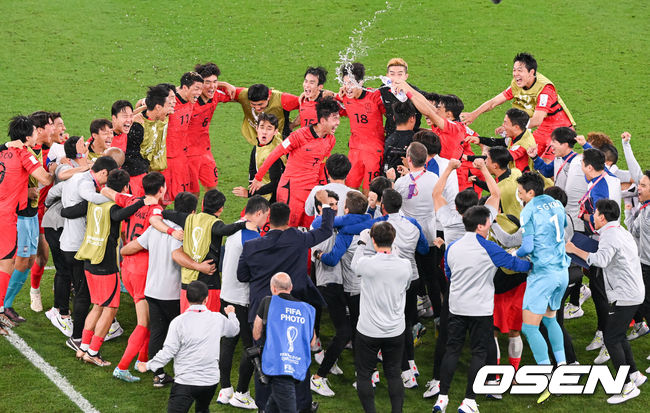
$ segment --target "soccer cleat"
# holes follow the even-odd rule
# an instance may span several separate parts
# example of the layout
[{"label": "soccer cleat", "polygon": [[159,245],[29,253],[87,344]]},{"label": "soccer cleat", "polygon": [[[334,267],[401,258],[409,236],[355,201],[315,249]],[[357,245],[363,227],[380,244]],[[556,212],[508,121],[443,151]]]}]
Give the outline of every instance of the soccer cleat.
[{"label": "soccer cleat", "polygon": [[416,364],[414,360],[408,360],[408,363],[410,368],[412,372],[415,377],[419,377],[419,371]]},{"label": "soccer cleat", "polygon": [[603,346],[600,351],[599,355],[595,358],[594,363],[595,364],[603,364],[610,360],[610,356],[605,346]]},{"label": "soccer cleat", "polygon": [[582,285],[580,289],[579,305],[582,306],[582,304],[588,300],[592,295],[591,291],[588,285]]},{"label": "soccer cleat", "polygon": [[43,307],[41,297],[40,289],[33,289],[33,287],[30,291],[30,308],[35,312],[41,312],[43,311]]},{"label": "soccer cleat", "polygon": [[446,396],[439,396],[434,406],[432,411],[435,412],[445,413],[448,403],[448,397]]},{"label": "soccer cleat", "polygon": [[16,325],[9,317],[8,318],[4,312],[0,312],[0,325],[4,326],[5,327],[12,328],[16,326]]},{"label": "soccer cleat", "polygon": [[372,375],[371,378],[371,380],[373,384],[373,386],[380,382],[379,370],[375,370]]},{"label": "soccer cleat", "polygon": [[[486,394],[486,398],[491,399],[497,400],[501,400],[503,399],[503,395],[501,394]],[[495,386],[499,384],[499,381],[497,380],[490,380],[485,384],[490,385],[495,385]]]},{"label": "soccer cleat", "polygon": [[227,388],[222,388],[219,393],[217,400],[217,403],[221,404],[228,405],[231,398],[233,397],[234,393],[233,387],[232,386]]},{"label": "soccer cleat", "polygon": [[14,324],[18,324],[23,323],[27,320],[21,316],[15,311],[13,307],[8,307],[6,308],[5,309],[5,314]]},{"label": "soccer cleat", "polygon": [[427,331],[426,327],[422,324],[418,322],[414,325],[412,329],[412,333],[414,345],[416,347],[420,345],[422,341],[422,337],[426,332]]},{"label": "soccer cleat", "polygon": [[57,311],[52,317],[50,320],[52,324],[57,328],[67,337],[71,337],[73,330],[73,323],[71,317],[64,317]]},{"label": "soccer cleat", "polygon": [[153,387],[157,388],[161,388],[168,384],[173,384],[174,382],[174,378],[166,373],[163,373],[159,375],[155,375],[153,378]]},{"label": "soccer cleat", "polygon": [[634,382],[636,387],[638,388],[646,382],[647,378],[647,377],[637,370],[629,375],[630,379],[630,380]]},{"label": "soccer cleat", "polygon": [[322,348],[322,344],[321,343],[320,338],[317,337],[314,345],[311,346],[311,351],[314,352],[319,352],[323,350]]},{"label": "soccer cleat", "polygon": [[77,359],[81,361],[86,353],[86,351],[80,348],[76,353],[75,355]]},{"label": "soccer cleat", "polygon": [[537,400],[537,403],[540,404],[544,403],[551,395],[550,391],[547,389],[545,389],[540,395]]},{"label": "soccer cleat", "polygon": [[[131,383],[140,381],[140,378],[132,375],[131,373],[128,369],[124,370],[118,369],[120,368],[116,366],[116,367],[113,372],[113,377],[124,381],[127,382]],[[109,363],[103,365],[110,365],[109,361],[104,363]]]},{"label": "soccer cleat", "polygon": [[574,305],[570,303],[567,303],[564,309],[564,317],[566,320],[578,318],[582,317],[584,314],[584,310],[580,307]]},{"label": "soccer cleat", "polygon": [[430,398],[435,396],[439,394],[440,392],[440,381],[438,380],[433,379],[429,381],[426,383],[427,389],[423,394],[423,398]]},{"label": "soccer cleat", "polygon": [[[93,356],[86,352],[83,357],[82,360],[87,363],[94,364],[101,367],[105,367],[110,365],[111,363],[108,361],[104,360],[100,353],[98,353]],[[122,378],[123,380],[127,381],[129,381],[123,378]],[[140,379],[138,377],[136,381]],[[115,371],[114,370],[114,374],[115,378]]]},{"label": "soccer cleat", "polygon": [[108,341],[118,337],[122,335],[124,331],[123,330],[123,329],[117,320],[115,320],[111,325],[109,331],[105,337],[104,341]]},{"label": "soccer cleat", "polygon": [[410,389],[419,387],[416,379],[411,370],[406,370],[401,373],[402,383],[403,381],[404,388]]},{"label": "soccer cleat", "polygon": [[458,409],[458,413],[479,413],[478,406],[478,405],[474,399],[471,399],[465,398],[462,402]]},{"label": "soccer cleat", "polygon": [[239,392],[235,392],[233,396],[229,400],[229,404],[234,407],[252,410],[257,410],[258,408],[253,398],[251,397],[249,392],[243,393]]},{"label": "soccer cleat", "polygon": [[610,404],[618,404],[623,403],[631,399],[636,397],[640,394],[640,390],[636,386],[632,380],[624,385],[622,392],[620,394],[612,396],[606,400]]},{"label": "soccer cleat", "polygon": [[318,394],[322,396],[329,397],[333,397],[335,394],[333,390],[329,387],[327,378],[321,377],[316,379],[313,374],[310,379],[310,389]]},{"label": "soccer cleat", "polygon": [[67,339],[65,343],[69,348],[76,352],[80,350],[81,340],[82,339],[74,339],[71,337]]},{"label": "soccer cleat", "polygon": [[587,351],[591,351],[599,349],[604,346],[603,345],[603,335],[602,331],[596,331],[595,335],[592,341],[591,342],[586,348]]},{"label": "soccer cleat", "polygon": [[645,321],[644,321],[640,323],[635,323],[631,330],[630,334],[627,335],[627,340],[631,341],[632,340],[636,339],[650,332],[650,329]]}]

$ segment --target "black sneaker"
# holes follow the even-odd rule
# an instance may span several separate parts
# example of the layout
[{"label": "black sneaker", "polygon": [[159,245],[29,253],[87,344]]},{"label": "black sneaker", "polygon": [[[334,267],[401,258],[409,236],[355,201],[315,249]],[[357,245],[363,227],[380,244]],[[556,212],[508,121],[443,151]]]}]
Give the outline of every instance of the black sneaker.
[{"label": "black sneaker", "polygon": [[17,324],[25,322],[26,320],[16,312],[13,308],[14,307],[7,307],[9,308],[5,308],[5,314],[12,322]]},{"label": "black sneaker", "polygon": [[166,373],[163,373],[159,375],[155,375],[153,378],[153,387],[160,388],[165,386],[165,385],[174,383],[174,378]]},{"label": "black sneaker", "polygon": [[67,339],[65,343],[69,348],[76,352],[81,350],[80,346],[81,344],[81,339],[74,339],[71,337]]}]

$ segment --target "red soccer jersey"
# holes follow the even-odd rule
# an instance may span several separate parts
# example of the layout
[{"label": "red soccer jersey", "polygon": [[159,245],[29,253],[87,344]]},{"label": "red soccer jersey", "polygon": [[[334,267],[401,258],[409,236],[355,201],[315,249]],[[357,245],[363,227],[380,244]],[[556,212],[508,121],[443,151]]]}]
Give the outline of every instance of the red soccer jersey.
[{"label": "red soccer jersey", "polygon": [[358,149],[370,152],[384,151],[385,133],[384,135],[383,116],[385,113],[385,108],[379,90],[367,91],[365,89],[357,99],[350,99],[345,96],[341,98],[345,111],[345,116],[349,116],[351,133],[348,145],[350,149]]},{"label": "red soccer jersey", "polygon": [[301,128],[291,134],[279,145],[272,151],[258,171],[254,178],[260,182],[263,177],[274,162],[282,156],[286,154],[290,154],[283,174],[283,178],[290,177],[294,184],[304,185],[306,187],[312,187],[318,183],[321,167],[325,158],[329,156],[336,142],[334,135],[327,135],[322,138],[318,137],[312,126]]},{"label": "red soccer jersey", "polygon": [[127,135],[126,133],[122,133],[120,134],[115,134],[111,143],[111,147],[116,147],[120,149],[124,152],[126,153],[127,139]]},{"label": "red soccer jersey", "polygon": [[[131,217],[124,221],[125,225],[126,241],[127,243],[135,239],[144,233],[149,226],[149,220],[153,214],[162,216],[163,207],[158,204],[154,205],[146,205],[142,207],[134,214]],[[118,206],[122,208],[126,207],[141,199],[130,194],[118,193],[115,198],[115,201]]]},{"label": "red soccer jersey", "polygon": [[463,140],[468,136],[479,136],[476,132],[459,122],[455,122],[447,119],[445,121],[444,130],[432,125],[432,131],[440,137],[441,143],[441,150],[439,156],[446,159],[460,159],[461,155],[475,155],[471,148],[470,144]]},{"label": "red soccer jersey", "polygon": [[211,153],[211,145],[209,133],[210,124],[215,110],[219,102],[230,102],[229,96],[221,90],[217,90],[213,98],[206,102],[200,97],[195,105],[194,105],[190,122],[187,133],[188,147],[188,156],[199,156],[207,153]]},{"label": "red soccer jersey", "polygon": [[176,102],[173,114],[169,115],[169,121],[167,129],[166,144],[167,158],[174,158],[188,155],[187,154],[187,149],[188,145],[187,134],[193,108],[193,104],[188,101],[183,100],[177,92],[176,97]]},{"label": "red soccer jersey", "polygon": [[322,90],[316,99],[312,101],[307,99],[303,100],[299,107],[300,125],[301,127],[310,126],[318,123],[316,107],[322,98]]},{"label": "red soccer jersey", "polygon": [[[52,188],[53,184],[42,187],[39,184],[39,188],[38,209],[39,216],[41,219],[45,211],[45,207],[44,203],[48,193],[51,188]],[[45,169],[48,170],[47,163],[48,156],[49,152],[49,148],[42,148],[42,158],[43,160],[42,164]]]},{"label": "red soccer jersey", "polygon": [[29,175],[37,169],[41,165],[36,157],[31,154],[26,148],[20,149],[10,148],[0,152],[0,210],[3,215],[12,215],[16,220],[16,213],[17,209],[22,210],[27,206],[28,181]]}]

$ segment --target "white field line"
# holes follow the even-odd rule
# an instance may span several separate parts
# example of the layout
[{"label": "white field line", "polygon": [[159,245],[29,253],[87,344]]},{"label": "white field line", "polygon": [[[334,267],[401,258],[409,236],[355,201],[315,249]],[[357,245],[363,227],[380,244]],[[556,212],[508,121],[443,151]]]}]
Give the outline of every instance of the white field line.
[{"label": "white field line", "polygon": [[93,413],[99,413],[99,411],[86,399],[78,392],[74,388],[67,379],[63,376],[52,366],[48,363],[21,338],[17,334],[8,329],[9,334],[5,338],[48,378],[74,403],[84,412]]}]

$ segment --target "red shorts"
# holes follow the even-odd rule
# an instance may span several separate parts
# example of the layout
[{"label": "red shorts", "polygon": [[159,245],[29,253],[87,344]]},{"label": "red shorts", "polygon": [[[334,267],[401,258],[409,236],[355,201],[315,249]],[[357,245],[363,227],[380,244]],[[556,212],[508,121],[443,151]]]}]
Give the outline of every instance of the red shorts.
[{"label": "red shorts", "polygon": [[[207,309],[213,312],[220,312],[220,290],[212,289],[208,289],[208,299],[206,305]],[[189,302],[187,300],[187,289],[181,289],[180,302],[180,312],[183,313],[186,311],[189,306]]]},{"label": "red shorts", "polygon": [[464,189],[471,188],[475,190],[480,198],[482,194],[482,189],[477,186],[473,185],[469,178],[471,176],[476,176],[480,180],[484,180],[484,176],[483,176],[481,171],[473,167],[471,162],[467,161],[463,161],[461,165],[457,170],[457,174],[458,180],[459,191],[463,191]]},{"label": "red shorts", "polygon": [[123,283],[129,293],[133,298],[134,302],[136,303],[144,299],[144,294],[148,265],[148,257],[139,257],[125,256],[121,264],[122,280]]},{"label": "red shorts", "polygon": [[131,177],[129,182],[130,190],[131,194],[136,197],[141,197],[145,195],[144,190],[142,184],[142,180],[145,175],[146,174],[142,174],[135,176]]},{"label": "red shorts", "polygon": [[187,158],[183,156],[184,157],[168,158],[167,161],[167,168],[162,172],[165,177],[167,190],[164,199],[164,203],[168,204],[172,202],[178,194],[185,191],[195,193],[199,193],[199,188],[194,186],[191,180],[190,171]]},{"label": "red shorts", "polygon": [[369,184],[374,178],[379,176],[383,160],[383,153],[381,150],[374,153],[357,149],[350,149],[348,156],[352,165],[346,179],[346,186],[356,189],[363,183],[363,190],[369,190]]},{"label": "red shorts", "polygon": [[191,182],[197,188],[199,188],[199,182],[204,188],[216,187],[218,184],[218,170],[214,159],[211,153],[205,153],[204,155],[192,156],[187,157],[190,170]]},{"label": "red shorts", "polygon": [[281,177],[276,193],[277,201],[286,203],[290,207],[291,213],[289,222],[289,226],[296,227],[301,226],[307,228],[310,226],[314,218],[305,214],[305,202],[311,191],[311,188],[307,188],[303,186],[291,185],[290,178],[288,181]]},{"label": "red shorts", "polygon": [[120,300],[120,281],[118,273],[106,275],[95,275],[85,270],[85,274],[90,295],[91,303],[100,306],[105,307],[118,308]]},{"label": "red shorts", "polygon": [[526,288],[526,282],[523,282],[522,284],[506,292],[499,294],[495,294],[494,299],[494,312],[493,316],[494,322],[494,326],[499,329],[503,333],[507,333],[510,331],[521,331],[522,325],[522,309],[523,299]]},{"label": "red shorts", "polygon": [[0,234],[3,234],[0,238],[0,260],[11,259],[15,255],[17,242],[17,216],[14,210],[14,213],[0,215]]}]

